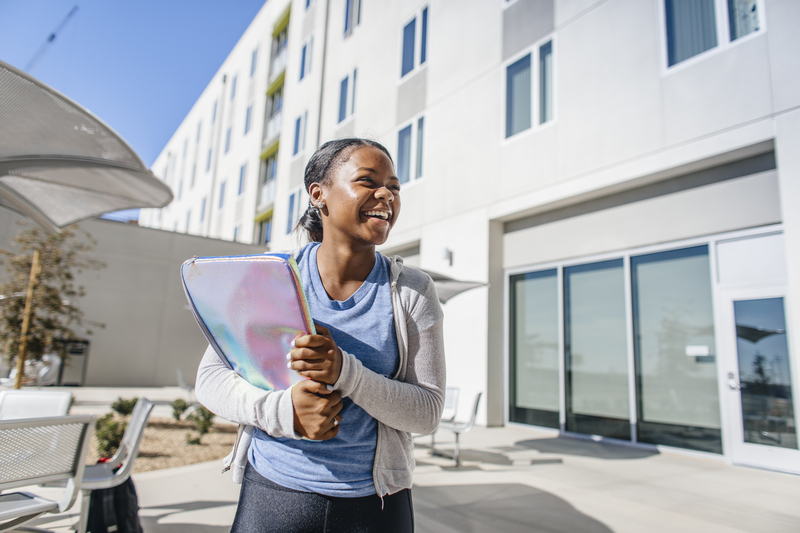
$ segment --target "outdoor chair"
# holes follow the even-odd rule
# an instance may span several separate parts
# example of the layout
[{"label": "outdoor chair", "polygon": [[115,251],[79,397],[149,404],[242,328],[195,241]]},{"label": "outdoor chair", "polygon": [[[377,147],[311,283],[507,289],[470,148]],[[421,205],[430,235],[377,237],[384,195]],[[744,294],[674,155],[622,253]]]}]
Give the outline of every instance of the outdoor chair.
[{"label": "outdoor chair", "polygon": [[37,373],[36,380],[37,387],[56,385],[58,378],[61,366],[61,358],[54,354],[45,354],[42,358],[42,363]]},{"label": "outdoor chair", "polygon": [[[45,513],[63,513],[73,505],[84,475],[85,463],[96,418],[94,415],[69,416],[0,421],[0,532],[15,529]],[[10,489],[56,481],[65,482],[65,490],[59,501],[53,501],[25,492],[1,493]]]},{"label": "outdoor chair", "polygon": [[[445,421],[450,422],[454,420],[457,414],[458,408],[458,401],[460,390],[458,387],[446,387],[443,411],[441,421]],[[435,435],[437,430],[435,430],[431,435],[431,449],[435,449]]]},{"label": "outdoor chair", "polygon": [[19,390],[2,390],[0,394],[0,420],[7,420],[63,416],[68,413],[73,393],[67,391]]},{"label": "outdoor chair", "polygon": [[82,494],[80,517],[77,533],[86,533],[88,518],[89,504],[92,490],[112,488],[124,483],[130,476],[137,456],[145,428],[154,404],[146,398],[140,398],[134,408],[122,440],[116,454],[107,462],[86,466],[81,488]]},{"label": "outdoor chair", "polygon": [[187,402],[192,405],[193,402],[193,395],[194,387],[188,384],[185,380],[183,372],[181,368],[177,368],[177,375],[178,387],[184,390],[187,394]]},{"label": "outdoor chair", "polygon": [[459,451],[459,440],[460,434],[470,431],[474,426],[477,414],[479,404],[482,393],[478,393],[475,398],[473,407],[470,418],[467,422],[443,421],[439,423],[439,429],[444,429],[452,431],[455,435],[455,446],[453,454],[431,448],[431,454],[437,456],[445,457],[455,460],[456,466],[460,466]]}]

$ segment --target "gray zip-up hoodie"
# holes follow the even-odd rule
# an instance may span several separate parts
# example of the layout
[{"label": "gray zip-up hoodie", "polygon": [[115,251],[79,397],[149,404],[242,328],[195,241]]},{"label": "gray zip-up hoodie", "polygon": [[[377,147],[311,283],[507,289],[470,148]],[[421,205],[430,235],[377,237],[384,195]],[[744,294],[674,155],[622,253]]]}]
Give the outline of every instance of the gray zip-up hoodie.
[{"label": "gray zip-up hoodie", "polygon": [[[340,376],[334,387],[344,397],[349,397],[377,421],[377,440],[373,476],[376,493],[382,497],[412,486],[412,473],[415,466],[411,433],[430,434],[437,428],[442,413],[445,384],[445,364],[443,334],[443,315],[433,282],[429,276],[419,270],[403,265],[402,258],[395,256],[391,261],[391,292],[400,361],[395,375],[390,379],[369,370],[352,354],[342,351],[342,366]],[[294,429],[294,414],[290,391],[265,391],[250,384],[229,368],[209,345],[199,366],[195,390],[198,401],[216,414],[240,425],[234,450],[225,460],[225,471],[232,466],[234,481],[241,484],[254,425],[275,437],[302,438]]]}]

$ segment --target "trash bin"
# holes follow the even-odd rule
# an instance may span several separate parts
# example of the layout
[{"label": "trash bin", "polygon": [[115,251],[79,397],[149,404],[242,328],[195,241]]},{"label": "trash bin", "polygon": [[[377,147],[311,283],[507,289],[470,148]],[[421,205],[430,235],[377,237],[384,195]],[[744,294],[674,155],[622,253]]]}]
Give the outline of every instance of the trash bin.
[{"label": "trash bin", "polygon": [[61,373],[59,381],[59,385],[64,386],[83,386],[85,382],[90,342],[87,340],[70,340],[64,342],[64,350],[65,360],[61,367]]}]

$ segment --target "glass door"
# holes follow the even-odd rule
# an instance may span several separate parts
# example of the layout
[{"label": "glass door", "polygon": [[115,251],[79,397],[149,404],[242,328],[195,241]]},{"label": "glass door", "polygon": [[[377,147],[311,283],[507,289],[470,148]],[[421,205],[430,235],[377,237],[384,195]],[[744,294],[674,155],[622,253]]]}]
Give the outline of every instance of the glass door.
[{"label": "glass door", "polygon": [[726,391],[731,432],[731,456],[734,463],[800,473],[800,452],[798,446],[796,387],[793,378],[794,370],[790,356],[790,340],[787,335],[785,292],[778,288],[752,288],[735,291],[726,291],[723,297],[724,321],[727,345],[725,352]]}]

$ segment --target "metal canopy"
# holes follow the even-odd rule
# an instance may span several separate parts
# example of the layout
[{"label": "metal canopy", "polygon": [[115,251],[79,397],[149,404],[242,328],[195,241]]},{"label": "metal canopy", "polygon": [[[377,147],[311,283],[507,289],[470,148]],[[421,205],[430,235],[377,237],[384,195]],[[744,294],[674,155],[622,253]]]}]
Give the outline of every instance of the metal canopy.
[{"label": "metal canopy", "polygon": [[0,60],[0,206],[12,209],[32,219],[50,231],[56,231],[69,224],[109,212],[127,209],[165,206],[174,199],[171,190],[150,172],[131,147],[106,124],[83,107],[41,82]]},{"label": "metal canopy", "polygon": [[487,283],[478,282],[460,281],[441,274],[423,269],[423,271],[431,277],[435,285],[440,303],[444,304],[450,299],[463,292],[477,287],[488,286]]}]

